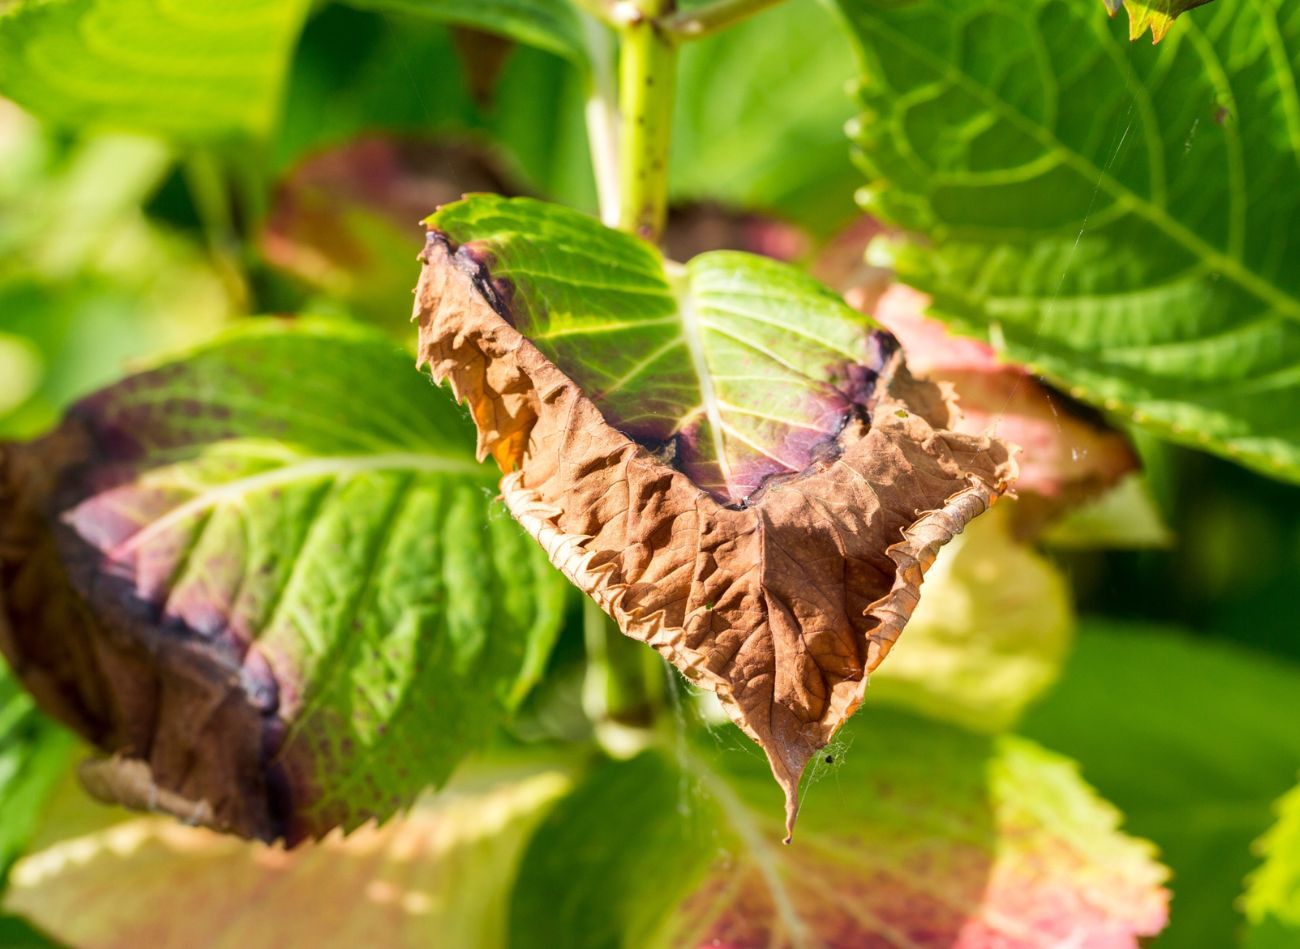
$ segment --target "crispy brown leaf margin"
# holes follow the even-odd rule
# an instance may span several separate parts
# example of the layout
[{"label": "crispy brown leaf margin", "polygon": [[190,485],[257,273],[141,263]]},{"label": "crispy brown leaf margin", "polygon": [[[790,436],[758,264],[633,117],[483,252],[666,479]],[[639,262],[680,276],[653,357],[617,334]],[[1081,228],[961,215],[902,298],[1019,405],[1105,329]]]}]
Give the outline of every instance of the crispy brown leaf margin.
[{"label": "crispy brown leaf margin", "polygon": [[416,294],[415,318],[419,321],[419,359],[468,406],[479,430],[478,457],[493,456],[505,474],[500,487],[507,506],[560,570],[617,621],[624,633],[655,648],[695,684],[716,692],[732,720],[761,745],[787,798],[787,830],[793,829],[803,768],[861,703],[869,673],[886,656],[916,605],[921,579],[942,545],[1003,493],[1016,472],[1008,446],[994,438],[958,434],[948,429],[955,415],[951,390],[911,378],[896,352],[877,387],[869,419],[853,417],[806,471],[770,480],[742,504],[722,504],[661,458],[612,427],[580,388],[510,324],[510,291],[473,252],[432,231],[421,259],[425,265]]}]

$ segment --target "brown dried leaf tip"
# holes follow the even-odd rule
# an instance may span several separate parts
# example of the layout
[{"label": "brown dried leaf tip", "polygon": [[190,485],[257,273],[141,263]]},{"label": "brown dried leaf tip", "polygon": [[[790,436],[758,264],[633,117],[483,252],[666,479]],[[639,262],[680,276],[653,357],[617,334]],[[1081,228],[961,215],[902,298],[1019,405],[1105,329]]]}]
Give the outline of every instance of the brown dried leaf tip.
[{"label": "brown dried leaf tip", "polygon": [[995,501],[1016,472],[1008,447],[995,439],[954,433],[952,393],[910,377],[889,336],[875,331],[888,356],[862,411],[849,413],[803,471],[769,477],[743,501],[727,503],[673,466],[659,446],[640,444],[606,419],[591,396],[511,323],[542,305],[485,265],[482,245],[456,248],[446,235],[431,231],[416,292],[420,360],[468,406],[479,429],[479,458],[492,454],[505,474],[500,489],[510,510],[564,574],[615,619],[625,634],[655,648],[693,683],[716,692],[732,720],[762,746],[787,799],[787,826],[792,830],[804,766],[860,705],[870,672],[890,650],[917,603],[922,577],[943,544]]}]

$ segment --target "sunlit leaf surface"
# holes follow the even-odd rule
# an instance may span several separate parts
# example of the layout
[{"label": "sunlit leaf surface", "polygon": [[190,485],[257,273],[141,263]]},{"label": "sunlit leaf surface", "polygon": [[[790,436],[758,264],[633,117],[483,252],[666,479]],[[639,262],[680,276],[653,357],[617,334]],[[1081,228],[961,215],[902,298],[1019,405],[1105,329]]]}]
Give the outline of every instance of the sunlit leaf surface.
[{"label": "sunlit leaf surface", "polygon": [[14,639],[4,646],[41,702],[117,759],[97,771],[99,793],[135,804],[156,800],[185,817],[250,836],[294,840],[392,813],[423,787],[444,781],[462,756],[481,745],[540,673],[558,625],[566,585],[492,499],[491,477],[474,461],[460,413],[416,374],[400,346],[373,332],[341,325],[261,321],[187,356],[104,390],[80,402],[50,439],[7,447],[5,548],[17,554],[5,564],[5,603]]},{"label": "sunlit leaf surface", "polygon": [[367,825],[345,838],[338,833],[292,852],[234,839],[155,816],[78,829],[90,805],[68,800],[50,815],[50,836],[19,864],[4,908],[22,913],[67,944],[92,949],[145,946],[269,949],[293,945],[368,945],[410,949],[497,949],[504,946],[510,883],[528,837],[548,806],[567,788],[569,778],[559,770],[521,768],[494,773],[480,769],[435,798],[420,801],[409,814],[379,826]]},{"label": "sunlit leaf surface", "polygon": [[1300,215],[1300,107],[1295,76],[1300,67],[1300,4],[1273,0],[1213,4],[1186,18],[1160,47],[1130,46],[1100,4],[1033,0],[963,0],[895,4],[841,0],[864,50],[863,112],[856,134],[867,182],[862,197],[871,212],[917,236],[897,243],[893,258],[901,279],[933,295],[933,312],[1051,378],[1074,396],[1120,414],[1168,438],[1214,450],[1271,475],[1300,481],[1300,232],[1292,224]]},{"label": "sunlit leaf surface", "polygon": [[749,496],[769,475],[799,472],[809,465],[815,448],[839,433],[850,413],[863,408],[888,354],[868,320],[798,269],[751,254],[711,251],[682,266],[667,262],[646,242],[601,226],[595,219],[537,202],[484,195],[443,208],[427,222],[486,263],[517,328],[580,385],[615,427],[646,443],[673,445],[681,467],[696,484],[735,502]]},{"label": "sunlit leaf surface", "polygon": [[1112,15],[1122,6],[1128,11],[1131,40],[1137,40],[1150,28],[1153,43],[1158,43],[1167,33],[1176,18],[1183,13],[1209,2],[1211,0],[1104,0],[1106,7]]},{"label": "sunlit leaf surface", "polygon": [[50,122],[79,128],[102,127],[152,132],[188,141],[216,139],[236,133],[265,134],[277,113],[280,90],[294,42],[309,4],[302,0],[21,0],[0,11],[0,91]]},{"label": "sunlit leaf surface", "polygon": [[1250,876],[1244,899],[1244,910],[1251,927],[1245,945],[1250,949],[1281,949],[1300,941],[1300,785],[1287,793],[1277,804],[1278,821],[1259,844],[1265,857],[1263,864]]}]

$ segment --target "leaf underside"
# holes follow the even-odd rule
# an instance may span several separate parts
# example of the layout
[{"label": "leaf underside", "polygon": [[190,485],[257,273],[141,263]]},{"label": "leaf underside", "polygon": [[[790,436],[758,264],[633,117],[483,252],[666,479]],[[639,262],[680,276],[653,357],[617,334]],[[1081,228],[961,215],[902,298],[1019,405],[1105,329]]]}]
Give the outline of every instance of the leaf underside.
[{"label": "leaf underside", "polygon": [[[654,284],[657,253],[636,238],[606,230],[578,214],[526,201],[481,196],[450,206],[433,217],[416,302],[420,356],[469,408],[479,428],[479,454],[494,456],[505,475],[500,486],[508,507],[565,575],[601,605],[629,636],[652,645],[693,682],[717,692],[732,719],[762,746],[787,797],[788,824],[793,824],[798,783],[806,763],[858,706],[870,671],[888,651],[915,605],[921,577],[942,544],[996,499],[1015,470],[1004,444],[948,431],[951,408],[937,387],[910,379],[891,340],[815,285],[782,266],[741,255],[703,256],[685,267],[687,289]],[[785,408],[782,425],[817,420],[825,433],[782,466],[753,482],[701,474],[685,408],[710,399],[718,374],[755,379],[726,405],[752,410],[764,397]],[[618,362],[674,346],[674,336],[686,339],[663,383],[647,372],[626,408],[592,380],[627,371]],[[701,274],[723,283],[729,300],[753,301],[749,312],[733,307],[726,337],[758,354],[715,349],[707,336],[714,287]],[[835,333],[863,362],[836,361],[819,350]],[[618,344],[567,342],[608,330],[617,323]],[[828,420],[823,406],[839,399],[841,415]],[[635,292],[619,295],[609,287],[632,284]],[[779,353],[780,372],[767,368]]]}]

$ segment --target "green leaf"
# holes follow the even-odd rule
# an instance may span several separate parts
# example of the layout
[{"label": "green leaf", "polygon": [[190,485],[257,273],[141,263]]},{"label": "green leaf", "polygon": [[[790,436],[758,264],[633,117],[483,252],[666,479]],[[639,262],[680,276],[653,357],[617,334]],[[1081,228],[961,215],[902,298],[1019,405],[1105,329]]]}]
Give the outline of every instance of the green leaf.
[{"label": "green leaf", "polygon": [[851,725],[833,748],[835,763],[806,792],[800,833],[789,847],[783,846],[764,764],[744,750],[682,740],[674,754],[651,753],[598,770],[555,808],[532,839],[516,882],[511,913],[511,943],[521,947],[552,945],[555,932],[564,932],[572,947],[751,945],[1059,945],[1073,938],[1080,944],[1131,945],[1137,936],[1153,934],[1164,924],[1163,869],[1151,859],[1150,847],[1116,832],[1117,814],[1082,783],[1071,763],[1018,738],[987,739],[920,719],[879,710],[867,727]]},{"label": "green leaf", "polygon": [[463,0],[344,0],[355,7],[409,15],[490,32],[560,55],[580,66],[586,66],[586,47],[579,13],[569,0],[474,0],[468,3]]},{"label": "green leaf", "polygon": [[[317,845],[286,853],[259,843],[239,841],[158,817],[135,817],[106,826],[92,826],[45,841],[16,867],[5,908],[22,913],[70,946],[211,946],[214,932],[228,945],[271,946],[328,945],[504,947],[509,886],[528,838],[550,804],[567,789],[571,780],[562,769],[525,761],[498,761],[470,768],[441,795],[420,800],[410,813],[379,827],[369,825],[344,838],[335,833]],[[85,824],[90,808],[82,797],[50,812],[50,833]],[[0,946],[12,944],[0,921]]]},{"label": "green leaf", "polygon": [[1300,786],[1295,786],[1277,804],[1278,821],[1260,843],[1264,858],[1263,864],[1249,877],[1244,899],[1244,911],[1250,925],[1245,945],[1250,949],[1282,949],[1300,942]]},{"label": "green leaf", "polygon": [[754,255],[723,251],[701,254],[684,266],[666,262],[648,242],[601,226],[594,218],[541,202],[481,195],[442,208],[425,222],[480,259],[491,261],[492,277],[519,330],[590,395],[612,425],[639,440],[672,445],[682,469],[699,485],[736,501],[749,495],[767,475],[804,470],[815,447],[840,431],[845,415],[866,399],[876,376],[887,354],[868,320],[799,269]]},{"label": "green leaf", "polygon": [[1073,394],[1186,444],[1213,450],[1276,477],[1300,480],[1300,279],[1298,235],[1300,112],[1295,75],[1300,66],[1300,5],[1274,0],[1214,5],[1157,49],[1127,46],[1098,5],[1039,0],[967,0],[898,4],[840,0],[864,47],[863,113],[856,137],[869,181],[862,195],[869,210],[914,234],[896,247],[894,263],[903,280],[932,294],[935,312],[964,332],[990,339],[1009,357],[1047,375]]},{"label": "green leaf", "polygon": [[1040,539],[1049,546],[1059,549],[1116,548],[1124,549],[1167,548],[1173,544],[1174,538],[1151,494],[1150,487],[1141,475],[1135,473],[1127,476],[1117,485],[1098,498],[1070,511],[1058,522],[1048,527]]},{"label": "green leaf", "polygon": [[902,637],[888,658],[872,675],[869,695],[872,702],[898,704],[977,731],[994,732],[1011,728],[1027,706],[1056,680],[1074,633],[1068,583],[1055,567],[1028,545],[1013,538],[1011,505],[1000,505],[968,526],[941,551],[925,578],[924,593]]},{"label": "green leaf", "polygon": [[[39,713],[30,699],[0,660],[0,815],[0,891],[3,891],[11,865],[24,851],[54,785],[66,772],[73,746],[70,736]],[[0,930],[0,945],[12,945]],[[4,635],[3,623],[0,623],[0,636]]]},{"label": "green leaf", "polygon": [[309,3],[302,0],[18,0],[0,14],[0,91],[47,121],[74,128],[105,127],[155,133],[187,142],[216,139],[238,134],[265,135],[277,114],[281,85],[296,37]]},{"label": "green leaf", "polygon": [[[54,512],[51,556],[35,541],[9,607],[19,655],[47,679],[39,697],[78,709],[80,730],[107,751],[147,759],[152,784],[183,799],[166,807],[246,835],[294,840],[394,812],[425,786],[444,782],[462,756],[482,745],[539,675],[557,630],[567,585],[492,499],[492,475],[473,461],[463,416],[415,371],[401,348],[378,333],[343,325],[259,321],[183,358],[99,392],[75,406],[61,429],[44,442],[12,448],[18,511],[48,503]],[[156,795],[130,764],[108,765],[109,795],[127,802]],[[89,623],[54,622],[69,586],[94,617]],[[58,499],[39,500],[51,467],[67,470]]]},{"label": "green leaf", "polygon": [[1272,801],[1294,781],[1300,756],[1300,668],[1273,657],[1152,627],[1095,622],[1086,626],[1056,691],[1023,722],[1024,733],[1081,761],[1084,777],[1124,811],[1129,829],[1155,841],[1173,872],[1173,922],[1160,945],[1198,947],[1231,944],[1240,922],[1232,907],[1251,864],[1250,845],[1270,824]]}]

